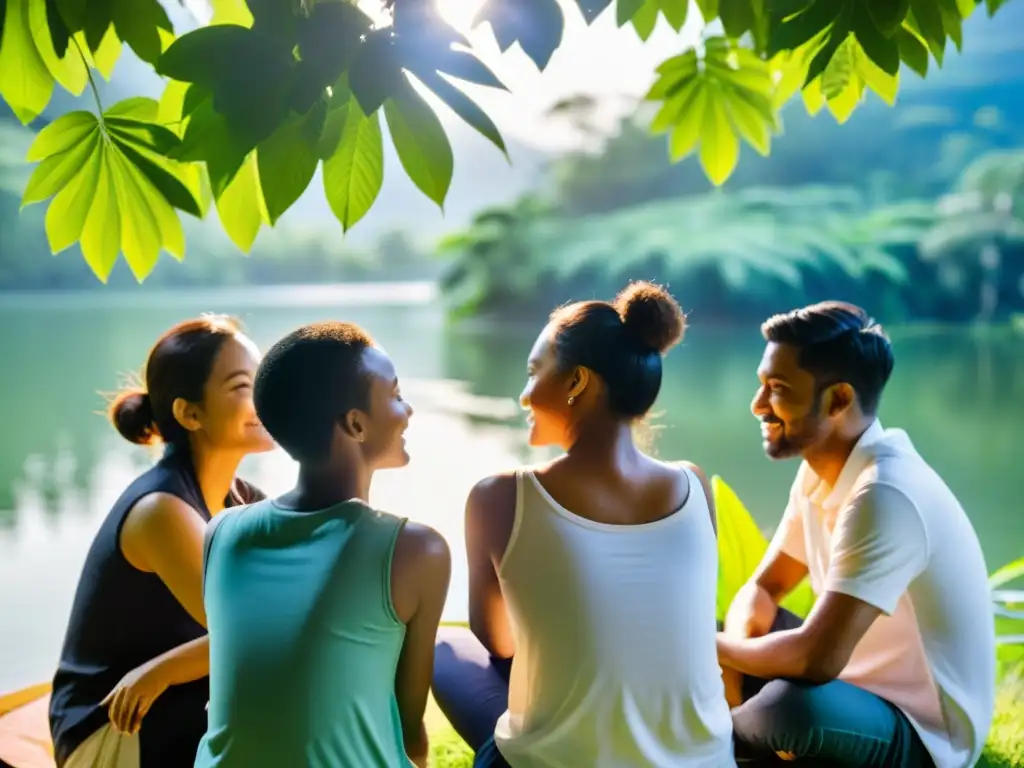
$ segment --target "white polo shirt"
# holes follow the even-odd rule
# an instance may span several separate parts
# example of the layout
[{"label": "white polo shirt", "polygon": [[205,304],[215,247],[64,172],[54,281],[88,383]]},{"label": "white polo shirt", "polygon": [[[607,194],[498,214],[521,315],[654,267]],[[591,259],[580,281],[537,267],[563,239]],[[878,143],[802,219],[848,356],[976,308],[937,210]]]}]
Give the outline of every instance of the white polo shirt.
[{"label": "white polo shirt", "polygon": [[910,720],[939,768],[969,768],[979,759],[992,722],[995,693],[995,635],[993,610],[985,560],[975,532],[959,502],[937,473],[921,458],[904,430],[885,429],[875,420],[857,443],[834,486],[830,489],[804,462],[791,489],[789,504],[771,544],[806,565],[815,595],[829,590],[857,597],[883,611],[858,645],[839,678],[878,695],[898,707]]}]

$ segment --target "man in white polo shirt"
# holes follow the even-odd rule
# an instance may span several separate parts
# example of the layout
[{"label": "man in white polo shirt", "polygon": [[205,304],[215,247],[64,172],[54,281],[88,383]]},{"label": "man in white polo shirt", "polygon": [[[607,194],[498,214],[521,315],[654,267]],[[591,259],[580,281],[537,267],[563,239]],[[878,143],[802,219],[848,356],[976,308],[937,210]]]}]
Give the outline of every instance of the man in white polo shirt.
[{"label": "man in white polo shirt", "polygon": [[[875,414],[893,367],[892,347],[883,331],[858,306],[828,301],[771,318],[761,326],[767,345],[757,373],[761,383],[751,407],[761,426],[764,449],[771,459],[802,458],[782,521],[761,564],[733,602],[717,644],[731,703],[739,755],[745,749],[771,763],[778,755],[816,765],[968,768],[977,762],[989,731],[994,707],[995,662],[994,621],[985,561],[974,529],[953,493],[918,453],[905,431],[883,428]],[[817,597],[814,608],[803,624],[777,605],[807,575]]]}]

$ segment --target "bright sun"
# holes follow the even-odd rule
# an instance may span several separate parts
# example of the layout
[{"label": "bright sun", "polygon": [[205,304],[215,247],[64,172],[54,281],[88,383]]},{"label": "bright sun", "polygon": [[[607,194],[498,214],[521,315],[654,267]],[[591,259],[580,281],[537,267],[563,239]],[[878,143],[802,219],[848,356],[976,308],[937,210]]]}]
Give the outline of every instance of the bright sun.
[{"label": "bright sun", "polygon": [[[438,11],[442,18],[454,27],[463,32],[467,32],[476,13],[483,4],[484,0],[435,0]],[[377,23],[385,21],[386,17],[383,12],[381,0],[359,0],[358,5],[365,12]]]}]

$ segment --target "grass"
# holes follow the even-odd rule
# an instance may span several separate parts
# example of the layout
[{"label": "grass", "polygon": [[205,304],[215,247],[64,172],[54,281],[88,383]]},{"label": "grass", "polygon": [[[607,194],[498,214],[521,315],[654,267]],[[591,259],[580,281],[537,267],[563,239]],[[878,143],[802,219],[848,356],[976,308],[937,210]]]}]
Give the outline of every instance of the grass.
[{"label": "grass", "polygon": [[[1024,768],[1024,670],[1019,674],[1008,677],[1001,686],[996,700],[996,711],[988,744],[978,768]],[[431,768],[472,768],[473,753],[450,726],[431,698],[428,704],[426,718],[431,740]]]}]

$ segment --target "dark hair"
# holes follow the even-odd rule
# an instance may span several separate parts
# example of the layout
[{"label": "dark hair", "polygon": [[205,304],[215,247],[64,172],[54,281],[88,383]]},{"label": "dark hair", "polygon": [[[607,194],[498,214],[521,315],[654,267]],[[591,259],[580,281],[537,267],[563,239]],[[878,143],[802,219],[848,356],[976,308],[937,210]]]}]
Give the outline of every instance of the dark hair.
[{"label": "dark hair", "polygon": [[321,322],[301,327],[277,342],[267,353],[258,370],[254,387],[254,402],[259,419],[275,441],[297,462],[310,462],[324,460],[329,453],[335,423],[352,408],[367,410],[369,403],[369,383],[362,370],[362,354],[373,343],[371,337],[358,325],[341,322]]},{"label": "dark hair", "polygon": [[799,349],[798,364],[816,377],[819,385],[846,382],[853,388],[865,414],[872,415],[876,412],[885,386],[892,372],[894,360],[890,342],[883,329],[860,307],[840,301],[826,301],[771,317],[762,324],[762,334],[767,341],[792,345]]},{"label": "dark hair", "polygon": [[686,321],[679,304],[663,287],[646,282],[632,282],[612,302],[588,301],[569,305],[552,312],[551,319],[555,329],[554,344],[559,367],[564,370],[577,366],[589,368],[603,379],[608,391],[608,406],[615,415],[625,418],[636,418],[645,415],[656,400],[662,382],[662,356],[684,336]]},{"label": "dark hair", "polygon": [[108,416],[119,433],[132,443],[147,445],[161,440],[167,443],[188,444],[188,433],[173,415],[173,403],[179,398],[192,402],[200,402],[217,356],[224,342],[238,333],[241,327],[237,321],[224,315],[208,314],[179,323],[163,333],[150,350],[143,375],[144,386],[128,387],[117,394],[109,405]]}]

